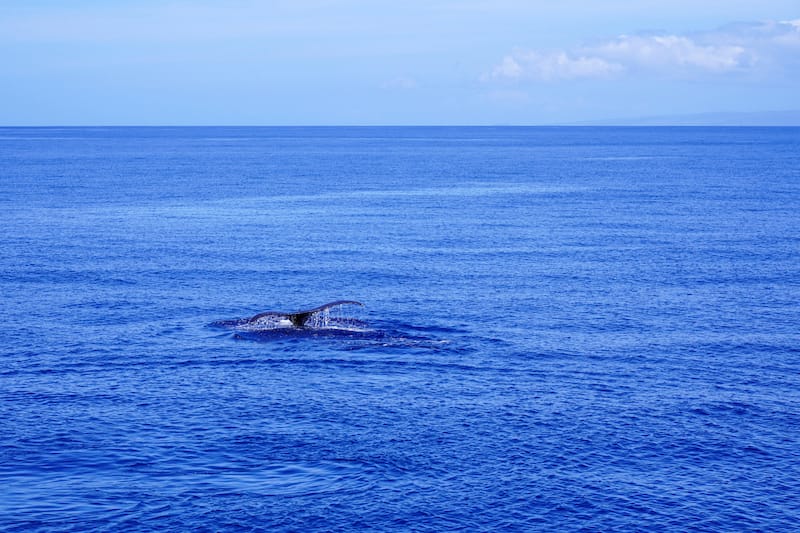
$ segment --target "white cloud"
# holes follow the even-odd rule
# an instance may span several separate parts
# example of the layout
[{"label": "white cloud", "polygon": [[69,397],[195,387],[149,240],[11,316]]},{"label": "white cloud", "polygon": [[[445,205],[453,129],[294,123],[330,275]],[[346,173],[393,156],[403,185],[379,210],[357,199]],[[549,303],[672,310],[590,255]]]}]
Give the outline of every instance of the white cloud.
[{"label": "white cloud", "polygon": [[512,56],[505,56],[500,64],[496,66],[492,73],[491,77],[516,79],[521,77],[524,72],[523,68],[517,60]]},{"label": "white cloud", "polygon": [[636,73],[667,77],[706,76],[751,72],[761,68],[789,67],[800,62],[800,20],[778,22],[772,21],[731,25],[714,31],[680,35],[666,34],[625,35],[572,49],[547,51],[518,49],[503,58],[484,79],[513,81],[530,80],[550,82],[565,80],[604,78]]},{"label": "white cloud", "polygon": [[672,35],[632,36],[624,35],[590,50],[601,57],[612,58],[629,69],[636,68],[663,70],[676,69],[697,69],[710,72],[723,72],[736,69],[746,64],[748,60],[745,47],[737,45],[702,45],[689,37]]},{"label": "white cloud", "polygon": [[566,79],[605,77],[618,73],[623,68],[619,65],[599,57],[571,56],[563,51],[549,52],[527,51],[520,50],[504,58],[493,70],[489,78],[494,79],[517,79],[530,78],[545,81],[551,81]]}]

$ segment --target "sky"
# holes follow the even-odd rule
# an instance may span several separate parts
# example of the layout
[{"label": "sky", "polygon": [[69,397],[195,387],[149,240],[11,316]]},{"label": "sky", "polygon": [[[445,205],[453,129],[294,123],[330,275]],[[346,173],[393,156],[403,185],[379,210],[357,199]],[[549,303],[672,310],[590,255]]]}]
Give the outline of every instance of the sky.
[{"label": "sky", "polygon": [[700,113],[800,110],[800,0],[531,0],[261,0],[115,0],[0,0],[0,125],[518,125],[556,124]]}]

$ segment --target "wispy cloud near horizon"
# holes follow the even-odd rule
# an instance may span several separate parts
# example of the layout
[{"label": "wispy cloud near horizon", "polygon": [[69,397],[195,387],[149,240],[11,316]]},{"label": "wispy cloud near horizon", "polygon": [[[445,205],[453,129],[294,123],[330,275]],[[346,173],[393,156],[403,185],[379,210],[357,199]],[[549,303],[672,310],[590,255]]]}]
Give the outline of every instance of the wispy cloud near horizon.
[{"label": "wispy cloud near horizon", "polygon": [[800,19],[788,21],[773,21],[733,24],[711,31],[682,34],[655,33],[624,35],[569,49],[553,50],[537,50],[518,48],[502,58],[490,72],[482,77],[484,81],[523,82],[527,81],[554,82],[583,79],[604,79],[636,74],[666,77],[679,77],[710,76],[789,68],[800,63]]}]

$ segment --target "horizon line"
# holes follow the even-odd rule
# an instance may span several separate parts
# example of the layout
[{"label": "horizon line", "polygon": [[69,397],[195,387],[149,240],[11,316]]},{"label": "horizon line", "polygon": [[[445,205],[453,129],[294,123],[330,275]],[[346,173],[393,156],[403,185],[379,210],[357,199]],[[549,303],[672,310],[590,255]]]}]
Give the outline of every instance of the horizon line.
[{"label": "horizon line", "polygon": [[0,124],[0,129],[41,128],[189,128],[606,128],[610,127],[621,128],[701,128],[705,127],[720,128],[759,128],[763,127],[780,128],[795,128],[800,127],[800,123],[775,124],[765,123],[742,124],[686,123],[636,123],[632,121],[628,123],[622,123],[599,121],[584,122],[532,124],[17,124]]}]

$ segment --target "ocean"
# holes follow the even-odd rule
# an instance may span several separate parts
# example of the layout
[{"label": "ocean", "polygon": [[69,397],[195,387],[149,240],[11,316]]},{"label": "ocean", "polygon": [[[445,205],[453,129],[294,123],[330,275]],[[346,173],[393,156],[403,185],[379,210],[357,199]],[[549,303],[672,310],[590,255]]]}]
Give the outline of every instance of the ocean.
[{"label": "ocean", "polygon": [[[800,513],[800,128],[540,127],[137,127],[5,128],[0,136],[0,530],[26,531],[796,531]],[[294,312],[344,298],[365,304],[339,306],[352,328],[318,322],[301,327],[236,328],[237,320],[266,311]]]}]

